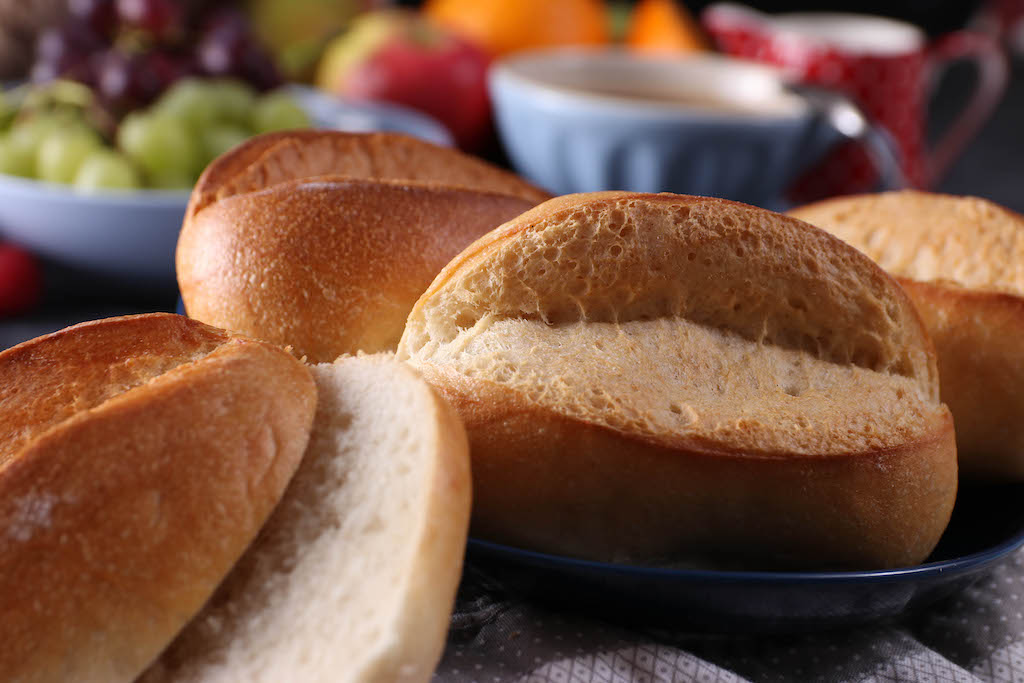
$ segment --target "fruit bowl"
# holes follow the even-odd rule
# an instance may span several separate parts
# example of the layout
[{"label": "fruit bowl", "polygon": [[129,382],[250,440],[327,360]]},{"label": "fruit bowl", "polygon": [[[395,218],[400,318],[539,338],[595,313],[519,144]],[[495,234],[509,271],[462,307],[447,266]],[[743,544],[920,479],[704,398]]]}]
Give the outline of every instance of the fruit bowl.
[{"label": "fruit bowl", "polygon": [[[0,236],[60,263],[120,279],[130,280],[152,286],[171,285],[175,282],[174,251],[190,191],[141,189],[82,194],[66,186],[0,174]],[[402,107],[346,101],[300,86],[289,86],[288,91],[305,110],[316,127],[365,132],[379,130],[402,132],[442,145],[451,145],[451,138],[445,128],[430,118]]]}]

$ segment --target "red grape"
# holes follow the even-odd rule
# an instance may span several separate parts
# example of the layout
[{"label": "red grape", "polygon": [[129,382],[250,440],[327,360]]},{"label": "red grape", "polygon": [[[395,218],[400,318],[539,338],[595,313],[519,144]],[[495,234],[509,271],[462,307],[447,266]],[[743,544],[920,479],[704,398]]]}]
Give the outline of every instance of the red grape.
[{"label": "red grape", "polygon": [[224,9],[213,14],[207,21],[196,49],[197,60],[203,73],[214,76],[233,76],[245,80],[261,91],[281,85],[282,78],[267,49],[257,40],[245,16],[237,10]]},{"label": "red grape", "polygon": [[123,25],[142,30],[158,42],[163,42],[171,40],[180,36],[184,28],[184,17],[183,8],[174,0],[116,0],[117,16]]},{"label": "red grape", "polygon": [[59,77],[71,78],[93,86],[94,82],[89,64],[89,55],[103,45],[101,38],[94,33],[88,24],[78,21],[73,21],[63,26],[47,28],[37,38],[35,60],[31,72],[31,80],[38,82],[47,81]]},{"label": "red grape", "polygon": [[81,20],[89,26],[95,34],[110,39],[114,34],[117,27],[117,13],[114,0],[68,0],[68,7],[71,15]]}]

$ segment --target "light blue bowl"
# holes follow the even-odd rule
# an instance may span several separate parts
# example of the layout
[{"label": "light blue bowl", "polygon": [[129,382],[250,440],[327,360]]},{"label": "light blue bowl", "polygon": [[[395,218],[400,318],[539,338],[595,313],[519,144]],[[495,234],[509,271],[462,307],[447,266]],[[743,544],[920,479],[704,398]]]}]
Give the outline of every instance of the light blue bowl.
[{"label": "light blue bowl", "polygon": [[521,53],[495,62],[488,80],[500,136],[512,162],[521,174],[556,194],[605,190],[662,191],[722,197],[771,208],[781,208],[788,183],[843,137],[802,97],[788,90],[779,72],[766,66],[720,56],[644,57],[617,50],[590,50],[576,48]]},{"label": "light blue bowl", "polygon": [[[142,282],[148,285],[173,285],[175,281],[175,248],[189,196],[189,191],[136,190],[86,195],[75,192],[69,187],[0,174],[0,236],[24,246],[39,254],[65,264],[116,278]],[[452,145],[452,138],[443,126],[427,116],[396,106],[345,101],[304,87],[291,87],[292,94],[308,112],[317,127],[361,132],[380,130],[402,132],[442,145]]]}]

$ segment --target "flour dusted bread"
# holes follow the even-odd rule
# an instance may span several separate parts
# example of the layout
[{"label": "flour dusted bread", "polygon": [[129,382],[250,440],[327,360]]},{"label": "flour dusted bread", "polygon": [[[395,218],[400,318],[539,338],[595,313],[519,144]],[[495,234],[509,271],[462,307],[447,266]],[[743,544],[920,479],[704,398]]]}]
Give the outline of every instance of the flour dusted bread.
[{"label": "flour dusted bread", "polygon": [[287,352],[264,343],[237,337],[179,316],[156,314],[91,321],[21,344],[0,353],[0,640],[0,680],[24,682],[64,681],[108,683],[134,680],[202,605],[255,536],[283,492],[303,453],[314,413],[317,392],[309,370]]},{"label": "flour dusted bread", "polygon": [[461,567],[469,516],[470,484],[466,435],[456,415],[413,370],[385,355],[343,359],[314,367],[320,397],[309,449],[285,496],[259,536],[209,604],[143,678],[143,683],[239,681],[365,682],[428,681],[442,652]]},{"label": "flour dusted bread", "polygon": [[1024,354],[1019,340],[1024,339],[1024,217],[986,200],[913,191],[904,191],[833,199],[793,210],[792,214],[829,231],[860,250],[898,278],[918,308],[937,350],[942,400],[949,405],[954,418],[961,472],[968,475],[1024,481]]},{"label": "flour dusted bread", "polygon": [[865,256],[826,233],[794,219],[733,202],[673,195],[600,193],[555,198],[510,221],[468,247],[440,273],[412,310],[397,353],[419,369],[453,403],[467,426],[473,463],[474,533],[500,542],[601,560],[658,561],[693,559],[740,561],[746,566],[861,568],[912,565],[928,556],[948,522],[956,492],[956,457],[951,415],[939,401],[934,352],[912,303],[893,280]]},{"label": "flour dusted bread", "polygon": [[342,353],[394,350],[413,303],[448,260],[480,235],[542,201],[546,195],[509,173],[461,153],[396,134],[354,134],[323,130],[274,134],[253,139],[218,159],[207,169],[194,190],[179,239],[176,260],[178,281],[187,314],[204,322],[291,347],[311,361],[330,361]]}]

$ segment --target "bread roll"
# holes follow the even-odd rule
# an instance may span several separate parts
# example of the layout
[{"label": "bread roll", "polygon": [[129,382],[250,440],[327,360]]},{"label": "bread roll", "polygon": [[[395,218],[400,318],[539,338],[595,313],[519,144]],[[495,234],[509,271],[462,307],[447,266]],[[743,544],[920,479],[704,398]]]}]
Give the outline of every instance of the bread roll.
[{"label": "bread roll", "polygon": [[826,229],[868,255],[898,279],[916,305],[936,346],[942,400],[949,405],[954,418],[961,472],[968,476],[1024,481],[1024,357],[1019,340],[1024,338],[1024,217],[980,198],[905,191],[833,199],[793,210],[791,214]]},{"label": "bread roll", "polygon": [[863,255],[824,232],[786,216],[723,200],[610,192],[555,198],[507,223],[468,247],[442,271],[412,309],[398,351],[449,399],[465,422],[471,446],[474,493],[473,533],[502,543],[593,559],[652,563],[666,561],[739,562],[746,567],[875,568],[914,565],[927,557],[948,523],[956,492],[956,460],[952,420],[940,401],[933,349],[912,303],[894,280]]},{"label": "bread roll", "polygon": [[508,195],[404,181],[357,180],[332,175],[283,182],[263,189],[225,197],[204,208],[184,223],[177,249],[177,275],[187,315],[207,323],[294,348],[313,362],[331,361],[344,352],[394,350],[413,303],[448,260],[477,237],[533,206],[531,202]]},{"label": "bread roll", "polygon": [[268,344],[236,337],[179,316],[154,314],[87,322],[0,352],[0,435],[0,674],[0,680],[25,682],[64,681],[108,683],[133,680],[197,612],[255,536],[283,492],[304,451],[315,407],[316,389],[309,371],[288,353]]},{"label": "bread roll", "polygon": [[257,539],[211,601],[144,677],[142,683],[328,681],[428,681],[441,655],[460,572],[468,524],[470,501],[469,461],[465,433],[454,412],[409,368],[387,356],[348,358],[314,367],[320,398],[310,447],[284,498]]},{"label": "bread roll", "polygon": [[252,138],[213,161],[205,170],[192,191],[186,221],[207,206],[226,197],[260,190],[282,182],[325,175],[340,175],[352,178],[423,181],[519,197],[534,205],[549,198],[549,194],[510,173],[472,156],[398,133],[354,133],[324,130],[303,130],[271,133]]}]

